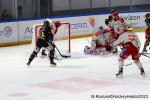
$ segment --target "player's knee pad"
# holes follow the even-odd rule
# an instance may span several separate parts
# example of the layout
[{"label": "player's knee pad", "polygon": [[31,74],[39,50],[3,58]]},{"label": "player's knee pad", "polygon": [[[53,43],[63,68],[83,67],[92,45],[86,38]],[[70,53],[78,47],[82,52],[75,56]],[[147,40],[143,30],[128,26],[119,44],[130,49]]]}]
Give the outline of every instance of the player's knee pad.
[{"label": "player's knee pad", "polygon": [[54,57],[55,51],[55,49],[53,49],[49,52],[49,56],[50,58]]}]

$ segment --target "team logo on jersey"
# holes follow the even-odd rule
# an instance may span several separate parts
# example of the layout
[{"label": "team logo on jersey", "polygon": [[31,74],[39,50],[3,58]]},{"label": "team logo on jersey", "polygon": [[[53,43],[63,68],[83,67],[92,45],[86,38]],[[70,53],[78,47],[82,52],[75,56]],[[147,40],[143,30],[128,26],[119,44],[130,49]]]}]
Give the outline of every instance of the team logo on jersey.
[{"label": "team logo on jersey", "polygon": [[12,35],[12,28],[10,26],[6,26],[4,29],[4,36],[9,37]]}]

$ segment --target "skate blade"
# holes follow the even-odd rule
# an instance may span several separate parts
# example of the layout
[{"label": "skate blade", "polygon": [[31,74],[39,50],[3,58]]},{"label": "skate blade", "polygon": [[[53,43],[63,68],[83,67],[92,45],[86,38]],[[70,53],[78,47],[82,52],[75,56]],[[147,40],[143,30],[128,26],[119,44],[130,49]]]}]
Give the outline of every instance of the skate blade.
[{"label": "skate blade", "polygon": [[41,55],[40,58],[47,58],[47,56]]},{"label": "skate blade", "polygon": [[123,78],[123,76],[116,76],[116,78]]},{"label": "skate blade", "polygon": [[30,66],[30,63],[26,63],[27,66]]},{"label": "skate blade", "polygon": [[140,75],[143,77],[146,77],[146,75],[144,74]]},{"label": "skate blade", "polygon": [[52,64],[49,65],[52,67],[56,67],[56,65]]}]

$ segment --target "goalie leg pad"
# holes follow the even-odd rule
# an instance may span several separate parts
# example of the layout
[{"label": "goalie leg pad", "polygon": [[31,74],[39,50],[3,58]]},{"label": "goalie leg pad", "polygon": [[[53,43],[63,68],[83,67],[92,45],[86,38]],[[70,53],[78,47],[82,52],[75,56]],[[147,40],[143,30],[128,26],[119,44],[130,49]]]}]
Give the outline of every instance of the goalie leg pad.
[{"label": "goalie leg pad", "polygon": [[85,46],[84,51],[85,54],[93,54],[93,52],[92,48],[91,48],[87,46]]}]

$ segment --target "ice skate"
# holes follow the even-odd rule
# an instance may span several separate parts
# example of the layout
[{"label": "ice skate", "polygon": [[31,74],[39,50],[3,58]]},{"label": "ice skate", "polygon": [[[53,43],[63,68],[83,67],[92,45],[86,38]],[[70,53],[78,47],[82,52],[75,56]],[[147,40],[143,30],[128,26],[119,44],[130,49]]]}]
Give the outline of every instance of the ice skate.
[{"label": "ice skate", "polygon": [[29,66],[31,62],[31,60],[30,60],[25,64]]},{"label": "ice skate", "polygon": [[41,53],[42,56],[47,56],[47,55],[43,50]]},{"label": "ice skate", "polygon": [[146,77],[144,69],[141,67],[140,70],[141,73],[140,73],[142,77]]},{"label": "ice skate", "polygon": [[52,67],[56,67],[56,63],[52,60],[51,62],[50,60],[50,66]]},{"label": "ice skate", "polygon": [[120,69],[118,73],[116,74],[116,78],[123,78],[123,69]]}]

